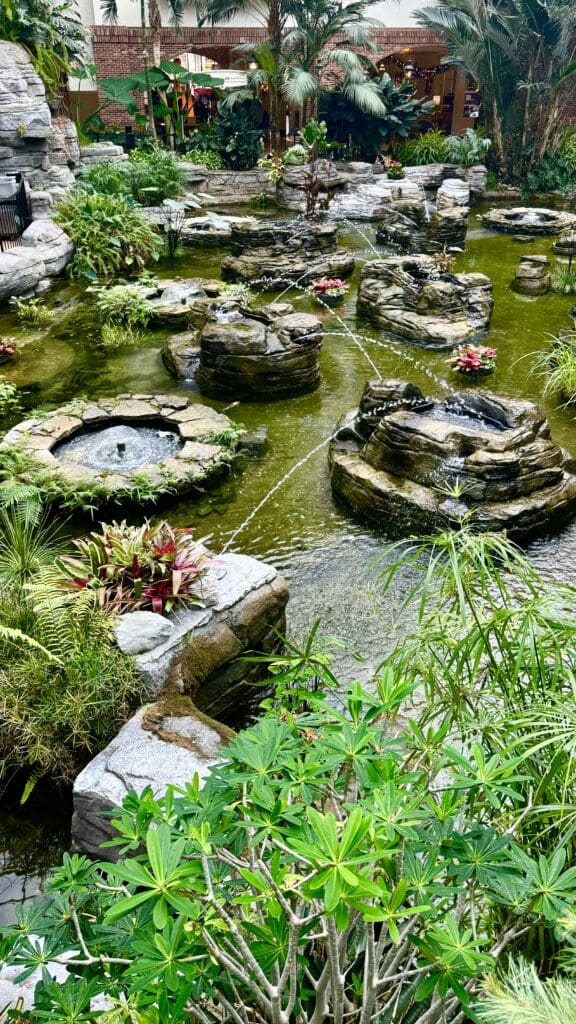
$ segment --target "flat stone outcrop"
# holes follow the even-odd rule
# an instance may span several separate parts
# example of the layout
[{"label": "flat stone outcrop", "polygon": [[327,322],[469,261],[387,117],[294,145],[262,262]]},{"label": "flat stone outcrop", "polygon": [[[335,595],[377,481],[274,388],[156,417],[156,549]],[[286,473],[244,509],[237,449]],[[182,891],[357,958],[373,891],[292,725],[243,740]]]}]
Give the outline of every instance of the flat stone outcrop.
[{"label": "flat stone outcrop", "polygon": [[200,332],[200,356],[196,379],[202,391],[210,394],[235,395],[265,395],[271,397],[282,397],[315,389],[320,381],[320,355],[322,343],[322,322],[318,317],[304,313],[297,313],[287,304],[269,304],[261,310],[244,310],[224,323],[214,319],[207,322]]},{"label": "flat stone outcrop", "polygon": [[542,208],[520,207],[512,208],[494,208],[481,215],[484,226],[496,231],[521,235],[544,236],[559,234],[567,228],[576,225],[576,214]]},{"label": "flat stone outcrop", "polygon": [[489,325],[493,307],[492,284],[487,276],[479,273],[457,274],[443,273],[438,267],[433,257],[426,255],[389,257],[366,262],[362,268],[357,303],[358,312],[368,317],[384,329],[407,339],[432,348],[441,348],[455,345],[485,332]]},{"label": "flat stone outcrop", "polygon": [[124,161],[128,160],[128,156],[121,146],[108,141],[91,143],[88,145],[80,147],[79,154],[81,166],[87,169],[93,166],[103,163],[113,161]]},{"label": "flat stone outcrop", "polygon": [[506,531],[513,539],[522,540],[548,531],[570,520],[576,513],[576,480],[574,460],[551,439],[547,421],[534,403],[481,391],[454,394],[444,401],[426,399],[415,386],[402,381],[369,381],[359,408],[342,419],[330,449],[331,480],[333,491],[357,513],[384,526],[390,535],[403,535],[458,526],[464,519],[480,531]]},{"label": "flat stone outcrop", "polygon": [[[244,710],[261,699],[262,690],[249,684],[261,675],[261,667],[240,660],[248,650],[272,650],[277,643],[277,632],[285,629],[285,609],[288,598],[287,584],[273,567],[245,555],[225,554],[217,556],[200,583],[203,607],[180,610],[163,621],[173,628],[167,637],[158,632],[156,646],[136,656],[136,666],[152,703],[141,708],[104,750],[91,761],[75,780],[72,831],[76,848],[95,855],[113,857],[113,851],[100,851],[99,847],[114,831],[109,818],[102,814],[119,806],[131,788],[139,792],[148,784],[158,796],[170,785],[185,786],[197,772],[201,780],[221,756],[232,731],[211,715],[226,719],[237,718],[239,703]],[[116,634],[125,634],[125,619],[133,619],[133,615],[121,616]],[[154,632],[147,626],[143,631],[148,646]]]},{"label": "flat stone outcrop", "polygon": [[463,179],[451,178],[443,181],[436,193],[435,202],[431,203],[422,185],[408,180],[392,182],[384,200],[374,211],[379,221],[376,231],[377,242],[397,246],[405,252],[414,253],[438,253],[451,248],[464,249],[467,230],[470,201],[470,187]]},{"label": "flat stone outcrop", "polygon": [[231,233],[232,254],[222,261],[222,276],[226,280],[257,284],[262,288],[276,288],[285,281],[305,285],[316,278],[324,277],[339,278],[349,276],[354,268],[354,258],[350,253],[338,249],[337,227],[334,223],[298,220],[290,221],[255,221],[233,225]]},{"label": "flat stone outcrop", "polygon": [[522,257],[517,268],[516,275],[511,284],[512,289],[521,294],[534,296],[544,294],[551,288],[550,260],[546,255],[532,255]]}]

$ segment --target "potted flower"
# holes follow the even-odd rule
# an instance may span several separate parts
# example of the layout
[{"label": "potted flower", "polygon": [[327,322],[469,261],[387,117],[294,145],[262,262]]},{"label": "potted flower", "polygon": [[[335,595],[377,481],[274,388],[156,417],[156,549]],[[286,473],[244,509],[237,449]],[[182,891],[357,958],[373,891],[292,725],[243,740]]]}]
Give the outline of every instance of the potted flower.
[{"label": "potted flower", "polygon": [[388,179],[393,180],[399,180],[404,179],[405,175],[405,171],[402,165],[399,161],[391,160],[387,167],[387,175]]},{"label": "potted flower", "polygon": [[471,377],[484,376],[491,374],[495,370],[496,349],[482,345],[475,345],[469,344],[459,346],[449,361],[453,368],[458,372]]},{"label": "potted flower", "polygon": [[312,281],[309,290],[310,295],[321,303],[328,306],[334,306],[341,303],[349,288],[349,284],[342,280],[337,278],[335,279],[324,278]]},{"label": "potted flower", "polygon": [[15,350],[15,339],[8,337],[0,337],[0,365],[1,365],[7,362],[14,356]]}]

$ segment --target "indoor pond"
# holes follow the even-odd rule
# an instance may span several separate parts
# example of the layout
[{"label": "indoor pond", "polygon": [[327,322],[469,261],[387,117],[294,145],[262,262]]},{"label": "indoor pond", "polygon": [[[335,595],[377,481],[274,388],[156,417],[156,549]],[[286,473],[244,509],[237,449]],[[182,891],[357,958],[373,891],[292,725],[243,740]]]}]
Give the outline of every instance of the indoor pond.
[{"label": "indoor pond", "polygon": [[[334,310],[322,309],[302,290],[287,287],[285,296],[300,311],[317,313],[324,322],[320,388],[310,394],[279,400],[245,401],[200,399],[252,431],[265,425],[269,436],[264,454],[242,459],[242,465],[198,497],[174,499],[162,506],[174,524],[194,526],[199,537],[210,536],[214,550],[241,551],[273,564],[287,577],[290,588],[288,619],[291,637],[303,639],[316,619],[321,619],[321,633],[342,637],[349,645],[339,664],[351,677],[367,678],[391,643],[394,600],[379,598],[376,559],[385,539],[379,531],[355,519],[331,494],[326,445],[342,414],[357,406],[366,380],[378,376],[409,380],[433,398],[477,385],[462,378],[448,365],[449,352],[427,350],[390,336],[356,315],[356,291],[361,261],[386,251],[381,245],[374,249],[375,225],[346,223],[339,234],[340,245],[353,250],[359,262],[343,305]],[[14,336],[18,342],[18,359],[1,370],[25,392],[25,409],[58,407],[77,397],[105,397],[127,392],[185,393],[196,389],[192,383],[180,384],[165,370],[160,354],[163,338],[174,330],[147,330],[143,346],[105,355],[89,342],[93,332],[90,296],[82,285],[63,280],[46,293],[46,304],[59,312],[56,323],[48,331],[25,328],[6,306],[0,312],[0,335]],[[521,256],[552,253],[553,238],[537,238],[528,244],[481,227],[481,206],[471,212],[465,252],[457,257],[456,270],[488,273],[494,284],[494,311],[488,338],[498,354],[496,371],[485,384],[494,392],[541,401],[543,383],[535,365],[538,354],[549,347],[553,335],[572,325],[570,313],[575,298],[551,293],[535,298],[519,295],[509,288]],[[12,920],[14,903],[34,892],[38,875],[56,861],[68,835],[69,797],[44,793],[40,787],[27,806],[19,808],[17,798],[0,813],[0,847],[6,848],[0,866],[0,921]],[[576,584],[576,520],[558,535],[534,542],[529,549],[540,570]],[[158,277],[220,277],[220,265],[227,249],[196,248],[157,269]],[[543,402],[554,439],[576,457],[576,414],[552,398]],[[352,658],[356,652],[371,651],[369,663]],[[75,519],[70,529],[85,529],[88,523]]]}]

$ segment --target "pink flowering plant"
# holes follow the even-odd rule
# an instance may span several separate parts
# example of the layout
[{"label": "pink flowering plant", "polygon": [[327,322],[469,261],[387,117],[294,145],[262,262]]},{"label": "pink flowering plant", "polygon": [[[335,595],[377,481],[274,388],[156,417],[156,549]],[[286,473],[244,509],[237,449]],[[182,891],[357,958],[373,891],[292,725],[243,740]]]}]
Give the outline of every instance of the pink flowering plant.
[{"label": "pink flowering plant", "polygon": [[482,345],[470,345],[460,345],[449,359],[451,366],[459,372],[464,374],[491,370],[495,369],[496,351],[494,348]]},{"label": "pink flowering plant", "polygon": [[0,336],[0,356],[5,356],[10,357],[14,355],[15,351],[15,338],[3,336],[5,337]]},{"label": "pink flowering plant", "polygon": [[347,293],[349,287],[348,283],[338,278],[333,279],[327,278],[322,278],[312,282],[309,290],[312,295],[317,298],[343,296]]}]

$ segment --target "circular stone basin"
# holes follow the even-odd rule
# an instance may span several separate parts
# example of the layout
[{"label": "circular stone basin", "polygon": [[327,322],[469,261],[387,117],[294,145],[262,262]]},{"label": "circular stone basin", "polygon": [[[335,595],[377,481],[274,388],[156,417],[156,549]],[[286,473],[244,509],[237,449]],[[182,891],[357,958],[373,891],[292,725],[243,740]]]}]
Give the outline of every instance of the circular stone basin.
[{"label": "circular stone basin", "polygon": [[128,473],[146,464],[162,462],[181,448],[183,444],[182,438],[174,431],[151,426],[131,426],[124,424],[81,432],[55,446],[53,453],[58,460],[70,460],[84,466],[98,470],[108,470],[113,468],[114,472],[122,474]]},{"label": "circular stone basin", "polygon": [[31,465],[22,473],[22,481],[38,486],[48,500],[64,500],[69,504],[97,506],[134,500],[141,501],[151,500],[163,493],[183,493],[221,474],[233,459],[241,432],[229,418],[191,398],[178,395],[125,394],[112,398],[74,402],[45,416],[28,419],[7,433],[0,446],[3,450],[15,448],[32,456]]},{"label": "circular stone basin", "polygon": [[508,232],[520,235],[526,234],[543,236],[557,234],[576,222],[576,216],[570,213],[542,208],[494,208],[483,214],[482,221],[485,226],[497,231]]}]

